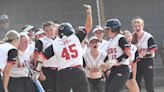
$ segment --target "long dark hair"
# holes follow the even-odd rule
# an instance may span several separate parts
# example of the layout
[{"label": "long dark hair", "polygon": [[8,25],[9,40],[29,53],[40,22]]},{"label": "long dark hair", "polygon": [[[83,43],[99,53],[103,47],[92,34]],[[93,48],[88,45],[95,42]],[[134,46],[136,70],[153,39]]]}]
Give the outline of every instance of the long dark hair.
[{"label": "long dark hair", "polygon": [[132,42],[130,43],[134,44],[137,44],[138,42],[138,37],[136,33],[135,32],[131,35],[134,36],[132,38]]}]

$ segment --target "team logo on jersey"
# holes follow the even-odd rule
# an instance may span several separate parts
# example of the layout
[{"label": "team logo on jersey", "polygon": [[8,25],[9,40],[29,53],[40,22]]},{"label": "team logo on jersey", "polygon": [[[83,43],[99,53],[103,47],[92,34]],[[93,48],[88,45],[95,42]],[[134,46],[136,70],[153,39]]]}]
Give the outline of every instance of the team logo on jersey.
[{"label": "team logo on jersey", "polygon": [[108,48],[107,51],[108,54],[115,53],[117,53],[117,48]]}]

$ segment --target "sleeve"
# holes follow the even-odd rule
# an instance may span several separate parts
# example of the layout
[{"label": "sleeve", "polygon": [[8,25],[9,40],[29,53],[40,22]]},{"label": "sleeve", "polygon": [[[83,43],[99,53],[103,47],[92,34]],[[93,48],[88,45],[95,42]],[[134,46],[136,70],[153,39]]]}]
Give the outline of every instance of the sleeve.
[{"label": "sleeve", "polygon": [[[123,51],[130,50],[130,46],[127,41],[125,37],[121,37],[123,38],[120,38],[119,43],[120,48],[121,47]],[[118,62],[121,62],[126,59],[130,57],[125,53],[124,53],[119,57],[117,58]]]},{"label": "sleeve", "polygon": [[43,53],[44,57],[48,60],[50,58],[55,55],[53,48],[53,45],[50,45],[48,48],[47,47]]},{"label": "sleeve", "polygon": [[42,52],[43,46],[43,44],[41,40],[37,40],[35,46],[35,52],[39,52],[37,53]]},{"label": "sleeve", "polygon": [[107,55],[104,60],[104,62],[107,62],[108,58],[109,60],[108,56],[109,55]]},{"label": "sleeve", "polygon": [[130,49],[130,45],[128,43],[127,39],[125,37],[121,37],[123,38],[120,38],[119,42],[119,46],[124,50],[128,48],[129,49]]},{"label": "sleeve", "polygon": [[85,38],[87,34],[86,30],[84,28],[84,31],[78,31],[76,34],[76,35],[79,39],[81,43]]},{"label": "sleeve", "polygon": [[148,42],[148,46],[149,50],[152,50],[152,48],[155,52],[157,50],[157,46],[154,39],[153,38],[152,36],[151,38],[149,38]]},{"label": "sleeve", "polygon": [[7,60],[8,63],[12,63],[15,64],[18,53],[19,52],[15,49],[12,49],[8,51],[8,55]]},{"label": "sleeve", "polygon": [[133,62],[134,63],[138,63],[136,62],[140,61],[138,50],[136,50],[135,54],[135,58]]},{"label": "sleeve", "polygon": [[85,68],[86,67],[86,63],[84,57],[83,58],[83,67]]}]

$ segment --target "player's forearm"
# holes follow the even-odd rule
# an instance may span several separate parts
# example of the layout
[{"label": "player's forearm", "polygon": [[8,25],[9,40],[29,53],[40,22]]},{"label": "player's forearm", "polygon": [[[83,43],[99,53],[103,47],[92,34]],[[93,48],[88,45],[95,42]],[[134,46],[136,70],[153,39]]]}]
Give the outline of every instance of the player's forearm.
[{"label": "player's forearm", "polygon": [[91,31],[93,23],[92,20],[92,13],[91,6],[89,5],[83,5],[86,7],[87,15],[85,26],[87,33],[89,33]]},{"label": "player's forearm", "polygon": [[8,86],[9,76],[9,74],[5,73],[4,73],[3,77],[4,75],[3,80],[3,85],[5,90],[7,90]]},{"label": "player's forearm", "polygon": [[10,75],[10,71],[12,66],[12,64],[8,63],[7,64],[4,70],[3,75],[3,85],[5,90],[9,89],[8,88],[8,84]]},{"label": "player's forearm", "polygon": [[132,78],[135,79],[136,79],[137,66],[137,63],[133,63],[132,66],[132,74],[133,72]]},{"label": "player's forearm", "polygon": [[42,70],[42,66],[45,59],[46,60],[44,56],[44,54],[40,54],[37,59],[36,64],[35,71],[40,72]]}]

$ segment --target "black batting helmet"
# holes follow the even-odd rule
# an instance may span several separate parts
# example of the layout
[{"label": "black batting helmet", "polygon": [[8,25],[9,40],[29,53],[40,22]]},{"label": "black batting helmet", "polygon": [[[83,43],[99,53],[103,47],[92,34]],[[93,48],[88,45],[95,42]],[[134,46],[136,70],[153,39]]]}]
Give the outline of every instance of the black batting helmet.
[{"label": "black batting helmet", "polygon": [[74,33],[75,31],[71,24],[69,23],[64,23],[60,24],[60,25],[58,29],[58,33],[60,38],[62,38],[64,36],[68,36]]},{"label": "black batting helmet", "polygon": [[111,28],[112,30],[112,32],[120,32],[121,26],[121,22],[117,19],[109,19],[106,24],[105,27],[106,28]]}]

